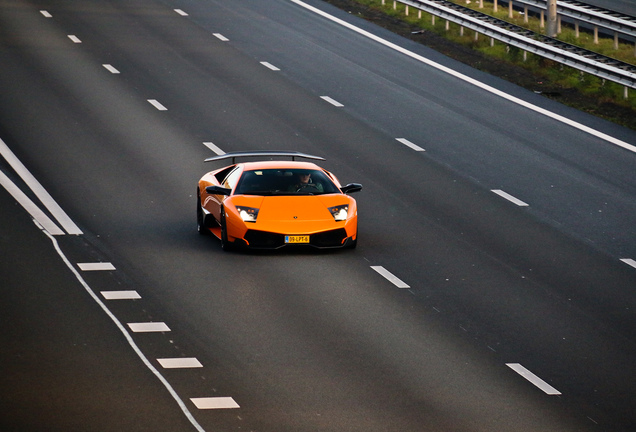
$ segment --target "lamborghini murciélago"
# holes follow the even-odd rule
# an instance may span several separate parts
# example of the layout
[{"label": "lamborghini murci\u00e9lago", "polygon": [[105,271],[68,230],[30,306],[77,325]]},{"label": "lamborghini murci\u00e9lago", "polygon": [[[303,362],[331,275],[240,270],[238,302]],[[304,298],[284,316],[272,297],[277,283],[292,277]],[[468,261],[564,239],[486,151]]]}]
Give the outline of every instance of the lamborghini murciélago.
[{"label": "lamborghini murci\u00e9lago", "polygon": [[[357,244],[357,203],[349,194],[362,190],[361,184],[353,183],[342,186],[334,175],[312,162],[296,160],[297,158],[319,160],[324,158],[297,152],[261,151],[257,152],[235,152],[209,158],[205,162],[232,159],[232,164],[205,174],[199,181],[197,189],[197,213],[198,231],[202,234],[212,233],[220,239],[222,248],[228,250],[236,246],[260,249],[275,249],[294,245],[305,245],[317,248],[354,248]],[[269,160],[235,163],[236,158],[279,158],[291,157],[293,160]]]}]

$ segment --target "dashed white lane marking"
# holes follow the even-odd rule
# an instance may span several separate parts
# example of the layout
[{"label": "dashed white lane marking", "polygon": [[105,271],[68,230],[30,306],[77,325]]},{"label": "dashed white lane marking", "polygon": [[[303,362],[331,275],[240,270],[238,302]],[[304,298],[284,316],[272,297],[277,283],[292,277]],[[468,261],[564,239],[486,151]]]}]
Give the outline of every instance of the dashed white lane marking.
[{"label": "dashed white lane marking", "polygon": [[421,55],[417,54],[358,27],[323,11],[300,0],[289,0],[298,5],[359,34],[378,43],[403,54],[415,60],[430,66],[511,102],[563,123],[628,150],[636,153],[636,146],[603,133],[583,124],[577,122],[557,114],[504,92],[429,59]]},{"label": "dashed white lane marking", "polygon": [[107,70],[113,74],[119,74],[120,72],[116,68],[109,64],[103,64],[102,66],[107,69]]},{"label": "dashed white lane marking", "polygon": [[4,187],[11,195],[33,218],[45,230],[52,235],[63,235],[66,233],[59,227],[16,185],[0,170],[0,185]]},{"label": "dashed white lane marking", "polygon": [[623,258],[625,259],[621,259],[621,261],[635,268],[636,268],[636,261],[633,259],[627,258]]},{"label": "dashed white lane marking", "polygon": [[220,40],[224,42],[226,42],[230,40],[223,35],[219,33],[214,33],[212,34]]},{"label": "dashed white lane marking", "polygon": [[81,43],[81,41],[77,36],[73,35],[68,35],[68,38],[75,43]]},{"label": "dashed white lane marking", "polygon": [[178,14],[182,16],[188,16],[188,14],[182,10],[180,9],[174,9],[174,11]]},{"label": "dashed white lane marking", "polygon": [[48,18],[52,18],[52,16],[48,11],[44,10],[40,10],[40,12],[44,17]]},{"label": "dashed white lane marking", "polygon": [[344,105],[339,102],[328,96],[321,96],[321,100],[322,99],[337,107],[343,107]]},{"label": "dashed white lane marking", "polygon": [[530,205],[509,194],[503,191],[498,189],[493,189],[495,190],[490,190],[494,193],[517,205],[520,206],[528,206]]},{"label": "dashed white lane marking", "polygon": [[396,138],[397,141],[407,146],[416,151],[424,151],[426,150],[422,148],[415,144],[404,138]]},{"label": "dashed white lane marking", "polygon": [[197,431],[198,432],[206,432],[193,416],[184,402],[179,396],[171,385],[141,351],[134,341],[131,335],[122,324],[94,292],[64,254],[61,249],[56,239],[47,231],[43,231],[51,241],[55,249],[60,257],[82,286],[90,297],[95,301],[117,327],[123,335],[128,343],[144,364],[158,379],[176,402],[183,413]]},{"label": "dashed white lane marking", "polygon": [[112,263],[108,262],[95,262],[91,263],[77,263],[78,267],[83,271],[112,271],[116,269]]},{"label": "dashed white lane marking", "polygon": [[195,358],[162,358],[157,360],[162,367],[167,369],[178,368],[200,368],[204,366]]},{"label": "dashed white lane marking", "polygon": [[229,397],[206,397],[202,398],[190,398],[190,399],[198,409],[227,409],[240,408],[240,406],[235,402],[233,398]]},{"label": "dashed white lane marking", "polygon": [[410,288],[410,286],[398,278],[390,272],[381,266],[372,266],[370,267],[389,281],[399,288],[406,289]]},{"label": "dashed white lane marking", "polygon": [[143,323],[126,323],[132,331],[136,333],[143,332],[167,332],[171,331],[169,327],[163,322],[147,322]]},{"label": "dashed white lane marking", "polygon": [[167,111],[167,108],[155,99],[148,99],[147,101],[157,109],[157,110],[162,111]]},{"label": "dashed white lane marking", "polygon": [[[60,224],[67,233],[71,235],[81,235],[82,231],[77,226],[43,187],[38,181],[22,163],[9,148],[4,141],[0,138],[0,153],[20,177],[34,193],[40,201],[48,210],[51,214]],[[56,230],[48,231],[55,235],[63,235],[63,232],[58,233],[59,228]],[[36,219],[42,226],[46,226],[40,219]]]},{"label": "dashed white lane marking", "polygon": [[259,63],[266,67],[273,71],[278,71],[281,70],[277,67],[268,62],[264,61],[263,61]]},{"label": "dashed white lane marking", "polygon": [[141,297],[137,291],[131,290],[123,290],[121,291],[101,291],[102,296],[107,300],[130,300],[141,299]]},{"label": "dashed white lane marking", "polygon": [[223,155],[226,153],[212,142],[203,142],[203,144],[218,155]]},{"label": "dashed white lane marking", "polygon": [[553,387],[518,363],[506,363],[506,365],[512,369],[524,378],[543,391],[549,395],[560,395],[561,393]]}]

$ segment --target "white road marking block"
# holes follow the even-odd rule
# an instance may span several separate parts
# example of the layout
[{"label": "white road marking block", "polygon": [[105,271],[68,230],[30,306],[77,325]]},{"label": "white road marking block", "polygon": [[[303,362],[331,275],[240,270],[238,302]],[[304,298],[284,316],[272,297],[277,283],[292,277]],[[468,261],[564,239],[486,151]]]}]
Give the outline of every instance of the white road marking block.
[{"label": "white road marking block", "polygon": [[337,107],[343,107],[344,105],[339,102],[328,96],[321,96],[321,100],[322,99]]},{"label": "white road marking block", "polygon": [[621,261],[635,268],[636,268],[636,261],[632,259],[628,258],[623,258],[625,259],[621,259]]},{"label": "white road marking block", "polygon": [[112,263],[108,262],[95,262],[91,263],[77,263],[78,267],[83,271],[109,271],[116,270]]},{"label": "white road marking block", "polygon": [[233,398],[229,397],[208,397],[204,398],[190,398],[190,399],[198,409],[229,409],[240,408],[240,406],[235,402]]},{"label": "white road marking block", "polygon": [[490,190],[494,193],[519,206],[528,206],[530,205],[509,194],[501,190],[497,189],[493,190]]},{"label": "white road marking block", "polygon": [[426,150],[422,148],[413,143],[408,140],[404,138],[396,138],[397,141],[407,146],[416,151],[424,151]]},{"label": "white road marking block", "polygon": [[116,68],[109,64],[103,64],[102,66],[108,70],[110,72],[114,74],[118,74],[120,73]]},{"label": "white road marking block", "polygon": [[174,11],[178,14],[182,16],[188,16],[188,14],[182,10],[180,9],[174,9]]},{"label": "white road marking block", "polygon": [[221,34],[219,33],[214,33],[212,34],[220,40],[226,42],[230,40]]},{"label": "white road marking block", "polygon": [[157,360],[163,368],[169,369],[170,368],[199,368],[204,366],[195,358],[162,358]]},{"label": "white road marking block", "polygon": [[44,17],[48,18],[52,18],[52,16],[48,11],[44,10],[40,10],[40,12]]},{"label": "white road marking block", "polygon": [[107,300],[126,300],[141,299],[141,297],[137,291],[131,290],[126,290],[124,291],[101,291],[102,296]]},{"label": "white road marking block", "polygon": [[507,363],[506,365],[512,369],[524,378],[543,391],[549,395],[561,395],[561,392],[560,392],[537,376],[524,367],[518,363]]},{"label": "white road marking block", "polygon": [[278,71],[281,70],[277,67],[268,62],[262,61],[261,64],[273,71]]},{"label": "white road marking block", "polygon": [[390,272],[381,266],[371,266],[371,268],[381,275],[386,279],[392,283],[397,287],[403,289],[410,288],[410,286],[398,278]]},{"label": "white road marking block", "polygon": [[167,332],[171,331],[167,325],[163,322],[148,322],[144,323],[126,323],[132,331],[136,333],[141,332]]},{"label": "white road marking block", "polygon": [[75,43],[81,43],[81,41],[77,36],[73,35],[68,35],[68,38]]},{"label": "white road marking block", "polygon": [[203,144],[211,150],[218,155],[223,155],[226,153],[212,142],[203,142]]},{"label": "white road marking block", "polygon": [[148,99],[147,101],[157,109],[161,111],[168,111],[166,110],[168,109],[155,99]]}]

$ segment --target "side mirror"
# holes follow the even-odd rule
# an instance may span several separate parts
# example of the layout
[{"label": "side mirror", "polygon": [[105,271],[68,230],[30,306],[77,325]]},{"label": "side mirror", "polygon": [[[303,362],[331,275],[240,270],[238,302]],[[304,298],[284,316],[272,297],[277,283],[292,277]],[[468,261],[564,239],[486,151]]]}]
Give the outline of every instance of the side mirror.
[{"label": "side mirror", "polygon": [[358,192],[362,190],[362,185],[358,183],[351,183],[344,186],[340,190],[345,194],[350,194],[356,192]]},{"label": "side mirror", "polygon": [[229,196],[231,193],[231,189],[222,187],[223,186],[219,186],[213,185],[215,186],[207,186],[206,188],[206,192],[210,194],[221,195]]}]

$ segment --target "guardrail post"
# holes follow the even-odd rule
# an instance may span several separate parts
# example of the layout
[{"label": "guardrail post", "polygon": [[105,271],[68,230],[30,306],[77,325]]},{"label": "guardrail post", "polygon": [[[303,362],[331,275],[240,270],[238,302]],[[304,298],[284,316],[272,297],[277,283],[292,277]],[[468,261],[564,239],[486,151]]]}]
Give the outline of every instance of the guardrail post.
[{"label": "guardrail post", "polygon": [[599,44],[598,33],[598,27],[596,26],[594,26],[594,44]]},{"label": "guardrail post", "polygon": [[434,28],[435,24],[435,20],[436,16],[435,15],[431,15],[431,24]]},{"label": "guardrail post", "polygon": [[498,0],[494,0],[493,3],[493,12],[498,12]]},{"label": "guardrail post", "polygon": [[511,19],[513,19],[513,1],[511,0],[508,3],[508,17]]},{"label": "guardrail post", "polygon": [[524,18],[523,22],[527,24],[529,20],[528,19],[528,9],[527,5],[525,6],[524,7]]},{"label": "guardrail post", "polygon": [[548,17],[547,22],[547,36],[552,38],[556,37],[558,33],[557,12],[556,4],[556,0],[548,0],[547,7],[547,13]]},{"label": "guardrail post", "polygon": [[614,32],[614,49],[617,50],[619,49],[619,45],[618,32]]},{"label": "guardrail post", "polygon": [[575,38],[577,38],[578,39],[580,35],[579,26],[579,22],[577,21],[575,21]]},{"label": "guardrail post", "polygon": [[462,26],[460,26],[460,36],[464,36],[464,27]]},{"label": "guardrail post", "polygon": [[629,97],[629,88],[626,86],[624,86],[624,94],[623,96],[626,101]]},{"label": "guardrail post", "polygon": [[393,9],[396,10],[397,8],[397,2],[398,1],[394,0],[393,5]]},{"label": "guardrail post", "polygon": [[409,14],[409,5],[406,5],[405,8],[405,16],[408,16]]},{"label": "guardrail post", "polygon": [[480,0],[479,3],[479,7],[481,10],[484,6],[483,5],[483,0]]},{"label": "guardrail post", "polygon": [[545,26],[545,23],[544,12],[542,9],[540,12],[540,27],[542,30]]}]

